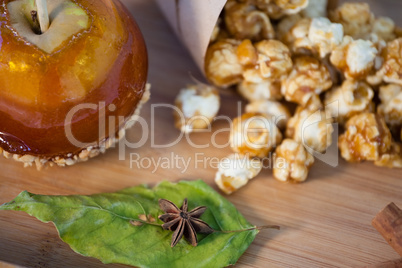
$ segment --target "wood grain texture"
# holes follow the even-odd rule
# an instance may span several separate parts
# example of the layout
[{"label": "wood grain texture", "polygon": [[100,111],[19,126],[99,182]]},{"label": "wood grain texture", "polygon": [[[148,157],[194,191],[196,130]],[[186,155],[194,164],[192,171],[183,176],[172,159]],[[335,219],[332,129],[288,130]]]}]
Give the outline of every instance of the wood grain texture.
[{"label": "wood grain texture", "polygon": [[402,267],[402,259],[397,259],[399,260],[395,260],[379,263],[375,265],[366,266],[365,268],[398,268]]},{"label": "wood grain texture", "polygon": [[[313,166],[308,182],[301,184],[284,184],[274,180],[270,169],[265,170],[243,189],[228,197],[246,217],[254,225],[278,224],[282,227],[280,231],[270,230],[262,231],[251,246],[239,260],[238,267],[344,267],[372,265],[396,259],[398,255],[371,225],[372,218],[391,201],[402,207],[402,171],[375,167],[372,163],[349,164],[340,159],[339,167],[333,168],[319,161]],[[24,189],[39,194],[89,194],[114,191],[142,183],[155,184],[162,180],[202,179],[217,189],[213,181],[216,170],[208,165],[204,167],[195,160],[197,153],[205,156],[221,158],[231,153],[230,147],[197,149],[190,146],[189,141],[183,138],[172,148],[151,149],[151,139],[139,149],[127,149],[126,160],[118,160],[118,149],[110,150],[104,155],[82,164],[67,168],[50,168],[39,172],[32,168],[23,169],[21,164],[10,160],[0,159],[0,203],[8,202]],[[151,101],[143,109],[142,116],[149,122],[152,116],[157,119],[153,136],[156,144],[165,144],[175,140],[180,134],[173,126],[171,110],[158,108],[152,113],[151,104],[172,103],[179,89],[188,83],[193,83],[192,76],[202,80],[201,75],[183,47],[175,37],[153,1],[141,0],[123,0],[125,4],[135,16],[145,36],[149,51],[150,61],[149,81],[153,84]],[[52,224],[44,224],[26,214],[7,211],[1,211],[0,216],[0,261],[31,267],[102,267],[101,263],[95,259],[79,256],[58,238],[57,232]],[[185,171],[180,167],[153,170],[153,164],[148,168],[130,168],[130,153],[137,153],[143,158],[171,157],[171,153],[192,160],[190,168]],[[391,16],[402,25],[402,18],[398,15],[402,7],[402,2],[390,0],[373,2],[377,14]],[[236,117],[235,107],[240,98],[225,91],[223,95],[221,114]],[[205,144],[211,141],[209,132],[190,136],[192,143]],[[132,142],[141,136],[140,130],[131,129],[127,138]],[[215,137],[219,144],[226,144],[229,132],[223,132]],[[228,125],[223,122],[218,122],[212,127],[215,131]],[[124,267],[120,265],[108,265],[104,267]]]}]

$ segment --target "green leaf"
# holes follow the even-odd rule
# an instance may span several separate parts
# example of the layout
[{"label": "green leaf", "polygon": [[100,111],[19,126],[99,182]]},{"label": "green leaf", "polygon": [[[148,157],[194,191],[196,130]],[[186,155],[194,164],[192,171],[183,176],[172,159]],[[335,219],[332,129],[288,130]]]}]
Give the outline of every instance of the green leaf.
[{"label": "green leaf", "polygon": [[[235,263],[252,242],[259,231],[255,229],[229,233],[218,232],[208,235],[198,235],[199,243],[197,247],[193,247],[182,239],[174,248],[170,247],[172,232],[164,230],[159,226],[144,224],[140,226],[133,226],[129,220],[138,220],[140,214],[151,214],[156,220],[158,215],[164,214],[157,205],[160,198],[168,199],[180,207],[184,198],[188,198],[190,210],[198,206],[208,206],[208,210],[200,217],[215,230],[241,230],[255,227],[250,224],[229,201],[224,198],[202,181],[197,181],[182,181],[178,183],[163,182],[151,189],[144,185],[127,189],[114,193],[99,194],[88,196],[49,196],[39,195],[23,192],[11,202],[0,206],[0,210],[7,210],[24,211],[44,222],[53,222],[57,229],[62,240],[69,244],[74,251],[83,255],[98,258],[104,263],[119,263],[143,267],[224,267]],[[157,219],[158,225],[163,223]]]}]

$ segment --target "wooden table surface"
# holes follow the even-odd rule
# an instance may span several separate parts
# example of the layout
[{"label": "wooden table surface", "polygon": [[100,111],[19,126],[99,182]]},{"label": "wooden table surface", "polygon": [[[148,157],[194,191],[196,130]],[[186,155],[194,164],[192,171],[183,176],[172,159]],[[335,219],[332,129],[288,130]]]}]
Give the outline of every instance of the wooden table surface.
[{"label": "wooden table surface", "polygon": [[[368,265],[394,259],[399,257],[370,224],[372,217],[391,201],[402,207],[402,171],[375,167],[372,163],[349,164],[340,159],[339,167],[333,168],[319,161],[312,168],[308,181],[302,184],[283,184],[273,179],[271,170],[267,169],[244,188],[227,198],[255,225],[278,224],[283,228],[279,231],[263,230],[239,261],[237,267],[347,267]],[[191,180],[201,178],[217,189],[213,181],[216,170],[210,166],[214,157],[222,158],[232,152],[228,147],[219,149],[212,147],[201,149],[193,148],[184,137],[173,147],[156,149],[151,146],[151,138],[139,149],[126,149],[126,160],[118,160],[118,150],[114,149],[91,161],[66,168],[50,168],[39,172],[32,168],[23,168],[21,164],[0,158],[0,204],[9,201],[24,190],[40,194],[89,194],[114,191],[143,183],[153,185],[162,180],[176,181],[182,179]],[[151,104],[172,103],[179,89],[188,83],[192,83],[192,77],[203,79],[201,75],[185,50],[173,34],[153,1],[145,0],[127,0],[123,1],[135,16],[143,32],[149,49],[150,65],[149,80],[152,84],[152,99],[143,109],[142,115],[149,123],[154,117],[156,125],[152,136],[155,144],[167,144],[177,139],[181,133],[174,129],[171,110],[164,108],[151,109]],[[28,267],[100,267],[101,263],[95,259],[83,257],[75,253],[59,239],[53,224],[44,224],[22,212],[0,211],[0,261]],[[176,156],[191,160],[190,168],[186,170],[179,166],[168,169],[161,168],[154,170],[154,166],[138,168],[130,165],[130,154],[137,154],[144,158],[156,160]],[[402,7],[402,3],[397,0],[377,1],[375,9],[377,14],[388,14],[402,25],[402,19],[398,14]],[[221,114],[234,117],[236,113],[237,96],[225,92],[222,101]],[[200,144],[211,143],[211,136],[208,132],[190,135],[191,143]],[[141,131],[132,128],[128,134],[128,140],[133,141],[141,137]],[[216,137],[219,144],[226,144],[228,137],[228,132],[223,132]],[[213,131],[227,126],[223,121],[213,125]],[[205,168],[197,161],[203,157],[210,158]],[[111,268],[121,265],[106,265]]]}]

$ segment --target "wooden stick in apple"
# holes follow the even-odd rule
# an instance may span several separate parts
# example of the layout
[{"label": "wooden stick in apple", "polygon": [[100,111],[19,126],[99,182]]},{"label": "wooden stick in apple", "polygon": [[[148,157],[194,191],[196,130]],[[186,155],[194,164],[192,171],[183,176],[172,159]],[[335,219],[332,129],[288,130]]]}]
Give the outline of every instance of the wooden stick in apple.
[{"label": "wooden stick in apple", "polygon": [[37,13],[41,31],[41,33],[43,33],[47,31],[50,23],[49,18],[47,6],[47,0],[36,0]]},{"label": "wooden stick in apple", "polygon": [[33,23],[32,26],[32,28],[35,33],[40,35],[41,33],[40,25],[39,22],[37,12],[36,10],[33,10],[29,13],[31,14],[31,18]]}]

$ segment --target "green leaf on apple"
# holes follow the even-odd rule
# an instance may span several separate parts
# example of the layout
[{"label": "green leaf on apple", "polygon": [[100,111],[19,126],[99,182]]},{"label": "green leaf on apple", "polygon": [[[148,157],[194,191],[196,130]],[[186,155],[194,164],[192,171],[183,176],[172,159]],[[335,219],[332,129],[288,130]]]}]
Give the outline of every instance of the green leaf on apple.
[{"label": "green leaf on apple", "polygon": [[[107,193],[88,196],[55,196],[37,195],[24,191],[12,201],[0,206],[0,210],[8,210],[23,211],[35,217],[44,222],[53,222],[57,229],[62,240],[70,245],[74,251],[85,256],[96,257],[104,263],[118,263],[142,267],[224,267],[235,263],[246,250],[255,238],[259,230],[249,223],[231,203],[202,181],[182,181],[177,183],[163,182],[153,188],[143,185],[127,189],[114,193]],[[130,223],[139,219],[139,215],[150,215],[156,219],[156,224],[163,224],[157,217],[164,213],[159,207],[158,202],[160,198],[167,199],[180,206],[185,198],[188,198],[189,210],[199,206],[208,206],[208,210],[200,217],[214,229],[219,231],[208,235],[198,235],[198,246],[194,247],[182,239],[173,249],[170,245],[172,232],[163,229],[159,226],[144,223],[137,227]],[[220,231],[245,230],[240,232],[221,233]]]}]

